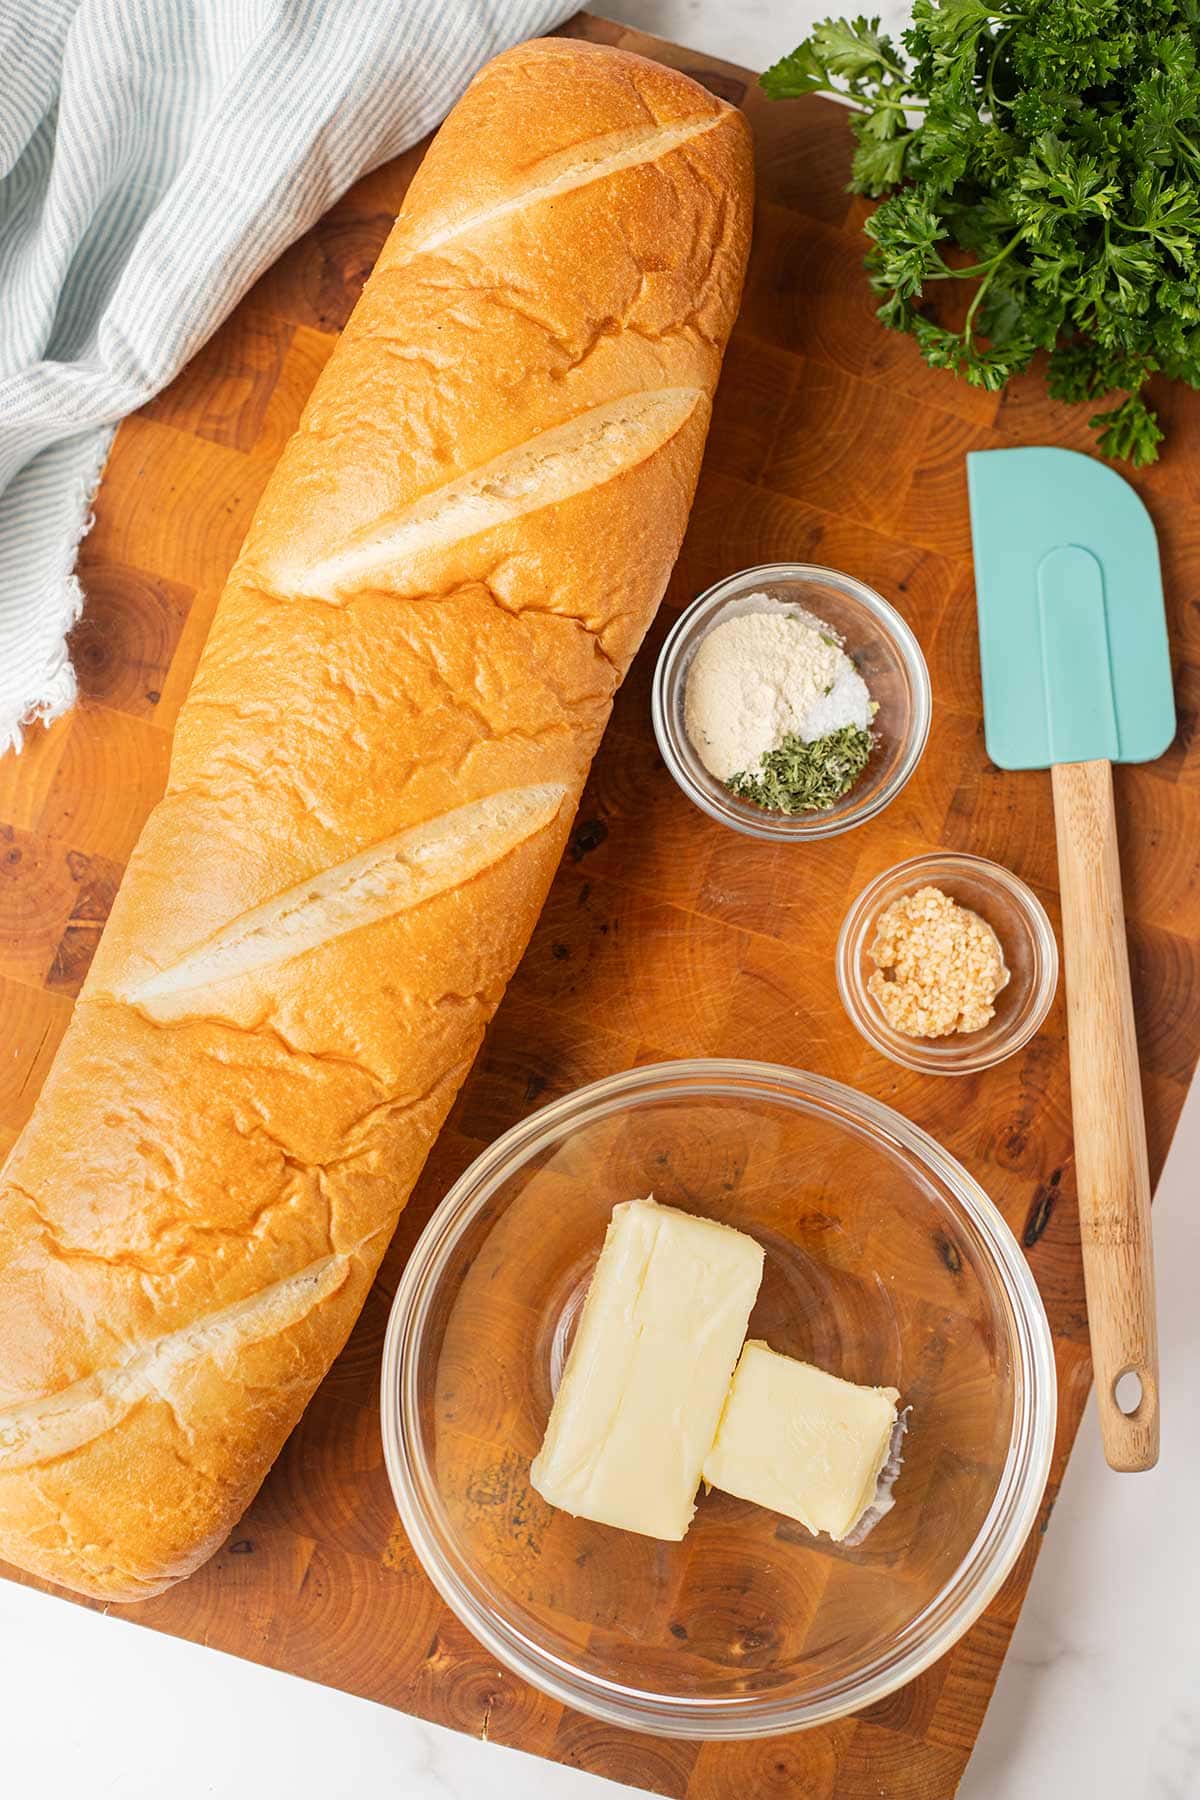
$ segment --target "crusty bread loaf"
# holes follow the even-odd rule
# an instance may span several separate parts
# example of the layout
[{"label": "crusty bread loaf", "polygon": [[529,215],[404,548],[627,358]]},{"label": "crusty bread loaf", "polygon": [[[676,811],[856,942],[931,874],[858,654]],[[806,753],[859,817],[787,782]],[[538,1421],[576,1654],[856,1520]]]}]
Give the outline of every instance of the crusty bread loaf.
[{"label": "crusty bread loaf", "polygon": [[236,1522],[352,1326],[406,1197],[536,921],[617,686],[659,601],[682,538],[748,247],[751,176],[748,130],[739,115],[679,74],[620,52],[551,39],[512,50],[483,71],[436,138],[350,322],[271,481],[229,582],[176,734],[167,793],[146,824],[44,1094],[8,1162],[0,1205],[0,1556],[63,1585],[110,1599],[150,1595],[197,1567]]}]

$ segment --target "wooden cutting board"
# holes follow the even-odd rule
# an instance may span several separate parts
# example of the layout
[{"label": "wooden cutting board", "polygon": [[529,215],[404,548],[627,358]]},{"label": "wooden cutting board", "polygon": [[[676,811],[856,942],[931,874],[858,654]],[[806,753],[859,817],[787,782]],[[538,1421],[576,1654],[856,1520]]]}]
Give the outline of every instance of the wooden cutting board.
[{"label": "wooden cutting board", "polygon": [[[924,368],[910,343],[879,328],[862,270],[862,205],[846,196],[850,141],[844,112],[823,100],[767,105],[747,72],[582,16],[572,30],[676,65],[747,110],[757,133],[760,198],[746,302],[731,346],[690,531],[662,613],[622,693],[542,922],[411,1203],[357,1329],[241,1526],[205,1570],[163,1597],[113,1612],[500,1741],[688,1800],[736,1795],[943,1800],[955,1791],[999,1670],[1088,1392],[1090,1376],[1073,1177],[1062,1001],[1022,1055],[977,1077],[944,1081],[900,1071],[865,1048],[842,1013],[833,984],[834,939],[848,900],[870,876],[904,856],[939,845],[991,855],[1023,875],[1058,915],[1049,779],[995,770],[983,749],[963,454],[969,450],[1044,440],[1087,449],[1086,411],[1051,405],[1038,378],[991,397]],[[1027,1250],[1055,1331],[1060,1388],[1060,1437],[1039,1527],[993,1607],[945,1661],[859,1718],[788,1739],[703,1747],[635,1738],[565,1711],[498,1669],[435,1597],[398,1526],[382,1462],[376,1379],[388,1307],[406,1253],[448,1184],[487,1142],[543,1101],[633,1062],[698,1054],[759,1056],[820,1070],[885,1099],[939,1137],[987,1187]],[[174,385],[119,431],[81,563],[88,607],[73,639],[83,701],[0,767],[0,1154],[26,1119],[67,1019],[131,847],[165,780],[171,732],[221,586],[268,473],[389,229],[420,151],[369,175],[264,278]],[[682,801],[653,747],[647,698],[656,651],[677,610],[724,573],[785,558],[831,563],[873,583],[909,617],[930,660],[936,705],[932,741],[919,773],[881,822],[830,842],[787,853],[725,832]],[[1200,399],[1175,390],[1164,396],[1170,444],[1161,464],[1137,478],[1162,540],[1181,720],[1179,739],[1158,765],[1115,772],[1152,1167],[1160,1170],[1196,1058],[1200,1016],[1196,705],[1200,694]]]}]

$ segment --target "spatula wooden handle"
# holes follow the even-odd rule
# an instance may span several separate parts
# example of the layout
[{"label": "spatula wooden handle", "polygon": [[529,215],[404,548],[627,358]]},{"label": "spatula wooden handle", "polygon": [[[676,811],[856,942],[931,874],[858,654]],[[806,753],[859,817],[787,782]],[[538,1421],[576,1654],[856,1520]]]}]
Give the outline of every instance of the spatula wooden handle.
[{"label": "spatula wooden handle", "polygon": [[[1062,910],[1077,1185],[1092,1356],[1105,1454],[1114,1470],[1133,1471],[1153,1467],[1159,1450],[1158,1352],[1146,1139],[1125,929],[1110,762],[1100,760],[1052,767]],[[1141,1380],[1141,1398],[1133,1412],[1123,1412],[1116,1398],[1116,1382],[1130,1370]]]}]

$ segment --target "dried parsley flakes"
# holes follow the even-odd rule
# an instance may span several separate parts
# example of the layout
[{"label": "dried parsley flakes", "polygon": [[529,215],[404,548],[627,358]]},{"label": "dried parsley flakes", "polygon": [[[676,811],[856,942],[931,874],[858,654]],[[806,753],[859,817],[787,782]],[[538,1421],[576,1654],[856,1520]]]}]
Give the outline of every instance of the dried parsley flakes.
[{"label": "dried parsley flakes", "polygon": [[874,740],[870,731],[854,725],[849,725],[809,743],[790,733],[777,748],[763,755],[757,772],[738,772],[725,784],[734,795],[769,810],[789,814],[828,810],[851,788],[868,763]]}]

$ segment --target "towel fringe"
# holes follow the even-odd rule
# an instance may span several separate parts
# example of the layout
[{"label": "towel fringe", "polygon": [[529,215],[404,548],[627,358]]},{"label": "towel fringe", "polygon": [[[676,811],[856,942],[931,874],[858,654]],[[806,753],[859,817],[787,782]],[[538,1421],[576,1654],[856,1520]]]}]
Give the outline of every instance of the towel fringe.
[{"label": "towel fringe", "polygon": [[55,641],[33,694],[0,718],[0,755],[21,750],[26,730],[36,722],[48,726],[70,709],[77,696],[77,679],[70,659],[68,635],[83,613],[85,595],[75,567],[80,545],[96,523],[93,507],[116,428],[106,427],[97,432],[93,455],[72,483],[64,508],[65,516],[61,547],[44,604],[54,619]]}]

